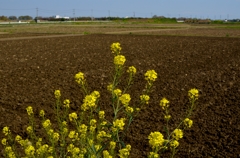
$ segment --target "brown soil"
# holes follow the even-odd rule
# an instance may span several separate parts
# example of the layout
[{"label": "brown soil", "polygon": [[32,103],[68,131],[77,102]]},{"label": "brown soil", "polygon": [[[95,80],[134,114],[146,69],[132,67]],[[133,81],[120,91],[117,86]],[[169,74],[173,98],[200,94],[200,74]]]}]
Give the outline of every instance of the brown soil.
[{"label": "brown soil", "polygon": [[[53,112],[54,99],[53,94],[54,90],[61,89],[62,97],[71,99],[71,110],[76,110],[82,103],[82,95],[80,90],[73,78],[76,73],[80,71],[86,73],[87,81],[92,90],[99,90],[101,93],[101,107],[111,116],[111,107],[108,106],[108,94],[106,87],[111,80],[112,64],[113,57],[109,48],[112,42],[120,42],[123,49],[122,54],[126,56],[127,61],[126,66],[134,65],[138,70],[135,84],[130,91],[133,101],[137,99],[145,83],[143,75],[148,69],[154,69],[158,74],[158,78],[153,89],[150,103],[146,109],[142,110],[139,116],[133,122],[126,138],[125,142],[132,145],[131,157],[146,157],[149,151],[149,147],[147,138],[151,131],[163,131],[164,122],[159,105],[159,100],[165,97],[169,99],[171,103],[171,114],[173,118],[170,123],[172,128],[176,127],[184,113],[188,103],[187,93],[189,89],[196,88],[200,90],[200,96],[195,113],[192,117],[194,122],[193,127],[185,132],[183,139],[180,140],[179,150],[176,157],[228,157],[235,158],[240,157],[240,116],[240,62],[240,43],[239,38],[199,37],[152,36],[130,35],[90,35],[84,36],[49,38],[1,41],[0,54],[0,85],[1,89],[0,94],[0,129],[8,125],[14,134],[18,134],[26,136],[25,130],[27,122],[27,116],[25,108],[31,104],[37,113],[41,109],[47,110],[47,118],[54,119]],[[1,133],[0,138],[4,137]]]}]

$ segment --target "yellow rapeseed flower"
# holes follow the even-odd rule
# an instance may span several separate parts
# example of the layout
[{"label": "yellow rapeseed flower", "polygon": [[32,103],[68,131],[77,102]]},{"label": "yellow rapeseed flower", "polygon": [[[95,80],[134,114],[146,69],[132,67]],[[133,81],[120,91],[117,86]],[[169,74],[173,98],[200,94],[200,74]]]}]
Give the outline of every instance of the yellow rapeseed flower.
[{"label": "yellow rapeseed flower", "polygon": [[96,106],[96,102],[97,98],[93,95],[86,95],[83,101],[82,107],[81,107],[83,111],[85,111],[89,109],[90,108],[96,108],[97,104]]},{"label": "yellow rapeseed flower", "polygon": [[68,137],[72,139],[75,138],[76,131],[70,131]]},{"label": "yellow rapeseed flower", "polygon": [[10,132],[9,127],[5,126],[3,129],[3,134],[6,136],[10,134]]},{"label": "yellow rapeseed flower", "polygon": [[5,147],[6,156],[10,158],[16,158],[16,156],[14,152],[13,151],[11,146],[6,146],[8,147]]},{"label": "yellow rapeseed flower", "polygon": [[67,108],[71,107],[70,106],[70,100],[69,99],[65,99],[63,103],[64,103],[64,107]]},{"label": "yellow rapeseed flower", "polygon": [[69,152],[73,152],[72,151],[74,147],[74,145],[73,144],[69,144],[67,148],[68,153]]},{"label": "yellow rapeseed flower", "polygon": [[39,115],[40,117],[44,118],[45,114],[44,110],[40,110]]},{"label": "yellow rapeseed flower", "polygon": [[117,43],[112,43],[111,48],[112,53],[116,55],[120,54],[121,49],[122,49],[119,42],[115,42]]},{"label": "yellow rapeseed flower", "polygon": [[118,129],[123,130],[124,128],[125,123],[124,123],[126,119],[124,118],[120,118],[122,119],[116,119],[113,123],[113,127]]},{"label": "yellow rapeseed flower", "polygon": [[54,94],[56,99],[59,99],[61,96],[61,94],[60,90],[55,90]]},{"label": "yellow rapeseed flower", "polygon": [[132,107],[128,106],[125,107],[126,112],[131,113],[133,113],[134,109]]},{"label": "yellow rapeseed flower", "polygon": [[91,127],[92,126],[96,125],[97,122],[96,119],[91,119],[90,122]]},{"label": "yellow rapeseed flower", "polygon": [[113,93],[117,96],[121,96],[122,92],[120,89],[116,89],[112,91],[114,92]]},{"label": "yellow rapeseed flower", "polygon": [[152,148],[161,147],[163,144],[165,140],[164,139],[163,135],[159,132],[151,132],[149,136],[148,135],[149,143],[152,147]]},{"label": "yellow rapeseed flower", "polygon": [[162,98],[164,99],[160,100],[160,105],[164,111],[165,110],[167,110],[165,109],[169,107],[169,102],[166,98]]},{"label": "yellow rapeseed flower", "polygon": [[52,154],[54,150],[53,147],[49,147],[48,149],[48,153]]},{"label": "yellow rapeseed flower", "polygon": [[199,91],[198,90],[194,88],[195,89],[192,89],[188,91],[188,95],[190,99],[198,99],[199,93]]},{"label": "yellow rapeseed flower", "polygon": [[126,148],[121,149],[119,150],[119,154],[118,154],[120,158],[128,158],[128,157],[130,154],[131,146],[129,145],[127,145]]},{"label": "yellow rapeseed flower", "polygon": [[175,129],[173,132],[173,133],[172,137],[176,140],[178,140],[183,137],[183,131],[180,129]]},{"label": "yellow rapeseed flower", "polygon": [[26,109],[29,116],[33,114],[33,110],[31,106],[28,106]]},{"label": "yellow rapeseed flower", "polygon": [[53,136],[53,140],[57,142],[59,139],[59,135],[60,137],[59,133],[55,132],[54,132]]},{"label": "yellow rapeseed flower", "polygon": [[113,86],[114,85],[110,84],[107,86],[107,90],[111,92],[112,92],[113,88]]},{"label": "yellow rapeseed flower", "polygon": [[149,103],[150,97],[147,95],[141,95],[140,98],[141,102],[145,102],[147,105]]},{"label": "yellow rapeseed flower", "polygon": [[77,119],[78,118],[76,113],[74,112],[70,114],[69,115],[69,120],[72,121]]},{"label": "yellow rapeseed flower", "polygon": [[103,147],[101,145],[97,144],[98,145],[94,145],[95,150],[97,151],[101,149]]},{"label": "yellow rapeseed flower", "polygon": [[169,120],[170,120],[171,116],[172,115],[164,115],[164,119]]},{"label": "yellow rapeseed flower", "polygon": [[104,126],[108,123],[106,121],[102,121],[100,125],[103,126]]},{"label": "yellow rapeseed flower", "polygon": [[63,127],[67,127],[67,122],[65,121],[63,121],[62,124]]},{"label": "yellow rapeseed flower", "polygon": [[22,140],[22,137],[18,135],[15,137],[15,141],[19,142],[20,141]]},{"label": "yellow rapeseed flower", "polygon": [[136,75],[136,71],[137,71],[135,67],[134,66],[130,66],[127,71],[129,73],[134,75],[135,73]]},{"label": "yellow rapeseed flower", "polygon": [[192,126],[193,122],[191,119],[187,118],[184,120],[184,125],[188,128],[190,128]]},{"label": "yellow rapeseed flower", "polygon": [[75,80],[78,84],[82,85],[86,84],[85,83],[84,73],[80,72],[75,75]]},{"label": "yellow rapeseed flower", "polygon": [[110,149],[113,150],[114,150],[116,146],[116,142],[112,141],[110,141]]},{"label": "yellow rapeseed flower", "polygon": [[105,138],[106,132],[104,131],[99,131],[97,135],[97,140],[100,141],[101,141],[104,136]]},{"label": "yellow rapeseed flower", "polygon": [[150,81],[148,82],[152,82],[156,80],[157,78],[157,72],[156,74],[155,70],[148,70],[145,74],[145,80]]},{"label": "yellow rapeseed flower", "polygon": [[26,156],[32,157],[33,155],[34,157],[35,150],[34,146],[30,145],[25,149],[25,152]]},{"label": "yellow rapeseed flower", "polygon": [[36,143],[36,148],[40,148],[42,144],[42,138],[41,139],[40,137]]},{"label": "yellow rapeseed flower", "polygon": [[74,147],[72,150],[72,154],[76,156],[80,153],[80,149],[78,147]]},{"label": "yellow rapeseed flower", "polygon": [[118,66],[120,66],[124,65],[124,64],[126,60],[125,56],[121,55],[118,55],[114,57],[114,64]]},{"label": "yellow rapeseed flower", "polygon": [[49,128],[51,125],[51,123],[49,119],[48,119],[46,120],[42,123],[42,124],[44,128],[45,129]]},{"label": "yellow rapeseed flower", "polygon": [[104,119],[105,115],[105,112],[103,111],[99,111],[99,117],[100,119]]},{"label": "yellow rapeseed flower", "polygon": [[29,134],[31,134],[33,131],[33,127],[32,126],[28,126],[27,129],[26,129]]},{"label": "yellow rapeseed flower", "polygon": [[86,134],[87,132],[88,126],[84,125],[86,124],[81,124],[79,127],[79,132],[82,134]]},{"label": "yellow rapeseed flower", "polygon": [[150,152],[148,156],[148,158],[159,158],[159,154],[154,152]]},{"label": "yellow rapeseed flower", "polygon": [[129,104],[129,103],[131,99],[130,95],[128,94],[123,94],[123,95],[119,97],[119,99],[124,106],[130,105]]},{"label": "yellow rapeseed flower", "polygon": [[103,158],[112,158],[112,157],[107,150],[104,150],[103,153]]},{"label": "yellow rapeseed flower", "polygon": [[6,146],[7,144],[7,139],[5,138],[3,138],[1,142],[2,144],[2,145]]},{"label": "yellow rapeseed flower", "polygon": [[68,132],[68,128],[64,127],[63,129],[63,133],[65,136]]},{"label": "yellow rapeseed flower", "polygon": [[174,140],[170,142],[170,147],[175,148],[179,146],[179,142],[176,140]]},{"label": "yellow rapeseed flower", "polygon": [[94,91],[90,94],[93,96],[97,98],[100,98],[100,94],[99,91]]},{"label": "yellow rapeseed flower", "polygon": [[54,132],[54,130],[53,129],[49,129],[47,132],[48,135],[52,137]]},{"label": "yellow rapeseed flower", "polygon": [[37,155],[39,155],[44,154],[48,152],[48,147],[50,147],[46,144],[45,144],[41,146],[36,150]]}]

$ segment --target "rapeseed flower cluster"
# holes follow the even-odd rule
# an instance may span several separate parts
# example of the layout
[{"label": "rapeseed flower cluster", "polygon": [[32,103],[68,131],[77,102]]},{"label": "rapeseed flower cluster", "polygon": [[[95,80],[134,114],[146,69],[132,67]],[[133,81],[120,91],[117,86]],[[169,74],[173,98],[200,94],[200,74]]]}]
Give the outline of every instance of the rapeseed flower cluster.
[{"label": "rapeseed flower cluster", "polygon": [[103,153],[103,158],[112,158],[112,157],[107,150],[104,150]]},{"label": "rapeseed flower cluster", "polygon": [[107,86],[107,90],[111,92],[112,92],[113,88],[113,86],[114,85],[110,84]]},{"label": "rapeseed flower cluster", "polygon": [[77,120],[78,116],[77,116],[76,112],[72,112],[74,113],[69,114],[69,119],[72,123],[73,120]]},{"label": "rapeseed flower cluster", "polygon": [[141,102],[142,102],[146,104],[148,104],[150,99],[149,95],[141,95],[140,98]]},{"label": "rapeseed flower cluster", "polygon": [[33,110],[31,106],[29,106],[27,108],[26,107],[27,113],[29,116],[33,114]]},{"label": "rapeseed flower cluster", "polygon": [[105,117],[105,112],[103,111],[99,111],[99,117],[100,119],[104,119]]},{"label": "rapeseed flower cluster", "polygon": [[63,103],[65,108],[70,108],[70,100],[69,99],[65,99]]},{"label": "rapeseed flower cluster", "polygon": [[130,66],[127,71],[129,73],[134,75],[135,73],[136,75],[136,71],[137,71],[135,67],[134,66]]},{"label": "rapeseed flower cluster", "polygon": [[199,95],[199,91],[198,90],[194,88],[194,89],[189,90],[188,93],[189,98],[192,99],[197,100]]},{"label": "rapeseed flower cluster", "polygon": [[25,149],[25,153],[27,157],[33,157],[35,153],[35,150],[34,146],[30,145]]},{"label": "rapeseed flower cluster", "polygon": [[124,129],[125,121],[127,119],[124,118],[120,118],[122,119],[116,119],[113,123],[113,129],[111,130],[115,131],[119,129],[122,130]]},{"label": "rapeseed flower cluster", "polygon": [[45,120],[42,124],[42,125],[44,128],[45,129],[49,129],[51,126],[51,121],[49,119]]},{"label": "rapeseed flower cluster", "polygon": [[165,140],[164,139],[163,135],[159,132],[151,132],[149,136],[148,135],[149,143],[152,147],[153,149],[157,148],[162,147]]},{"label": "rapeseed flower cluster", "polygon": [[192,126],[193,122],[191,119],[187,118],[185,118],[184,123],[184,124],[186,128],[190,128]]},{"label": "rapeseed flower cluster", "polygon": [[146,80],[150,83],[155,81],[157,78],[157,72],[156,74],[155,70],[148,70],[145,74],[145,80]]},{"label": "rapeseed flower cluster", "polygon": [[159,158],[159,154],[155,152],[150,152],[148,156],[148,158]]},{"label": "rapeseed flower cluster", "polygon": [[121,49],[122,49],[119,42],[115,42],[117,43],[113,43],[111,46],[111,50],[114,55],[116,55],[120,54]]},{"label": "rapeseed flower cluster", "polygon": [[128,94],[124,94],[120,96],[119,99],[124,106],[128,106],[131,99],[130,95]]},{"label": "rapeseed flower cluster", "polygon": [[119,154],[118,154],[120,158],[128,158],[128,157],[130,154],[131,148],[131,144],[130,146],[129,144],[125,146],[127,147],[119,150]]},{"label": "rapeseed flower cluster", "polygon": [[55,90],[54,94],[56,99],[59,99],[61,96],[61,94],[60,90]]},{"label": "rapeseed flower cluster", "polygon": [[9,129],[10,128],[6,126],[6,127],[3,128],[3,133],[6,137],[7,136],[11,133]]},{"label": "rapeseed flower cluster", "polygon": [[81,124],[78,128],[79,134],[80,132],[80,137],[81,139],[85,139],[86,137],[87,132],[88,128],[88,126],[84,124]]},{"label": "rapeseed flower cluster", "polygon": [[1,141],[2,145],[6,146],[7,144],[7,139],[5,138],[4,137]]},{"label": "rapeseed flower cluster", "polygon": [[33,127],[32,126],[28,126],[26,129],[26,130],[30,135],[33,131]]},{"label": "rapeseed flower cluster", "polygon": [[122,91],[119,89],[114,89],[113,92],[115,95],[116,96],[118,97],[122,95]]},{"label": "rapeseed flower cluster", "polygon": [[9,158],[16,158],[16,156],[11,146],[6,146],[5,149],[5,155]]},{"label": "rapeseed flower cluster", "polygon": [[123,66],[126,60],[125,56],[121,55],[118,55],[114,57],[114,64],[117,66]]},{"label": "rapeseed flower cluster", "polygon": [[176,140],[172,140],[170,143],[170,147],[173,148],[177,148],[179,146],[179,142]]},{"label": "rapeseed flower cluster", "polygon": [[45,111],[44,110],[40,110],[39,115],[42,119],[44,119],[45,113]]},{"label": "rapeseed flower cluster", "polygon": [[183,131],[180,129],[175,129],[173,132],[172,137],[176,140],[178,140],[183,137]]},{"label": "rapeseed flower cluster", "polygon": [[75,77],[75,81],[80,85],[84,85],[85,83],[84,73],[80,72],[76,74]]},{"label": "rapeseed flower cluster", "polygon": [[166,109],[169,107],[169,103],[170,103],[166,98],[162,98],[164,99],[160,100],[160,105],[164,111]]},{"label": "rapeseed flower cluster", "polygon": [[83,103],[81,107],[82,110],[85,111],[91,109],[95,109],[97,106],[96,102],[98,101],[96,100],[100,97],[100,93],[97,91],[95,91],[89,95],[86,95],[83,101]]}]

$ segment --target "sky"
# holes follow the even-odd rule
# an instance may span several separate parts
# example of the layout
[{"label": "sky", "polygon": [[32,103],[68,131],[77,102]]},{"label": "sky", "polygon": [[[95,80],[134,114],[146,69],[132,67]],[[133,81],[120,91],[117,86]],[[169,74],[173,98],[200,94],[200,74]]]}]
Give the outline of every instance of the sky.
[{"label": "sky", "polygon": [[80,17],[84,16],[97,17],[109,17],[107,16],[116,17],[152,17],[153,15],[169,17],[173,17],[200,18],[204,19],[208,18],[213,19],[240,19],[240,0],[0,0],[0,15],[9,16],[17,16],[28,15],[34,18],[37,16],[47,17],[52,16],[59,15],[62,17]]}]

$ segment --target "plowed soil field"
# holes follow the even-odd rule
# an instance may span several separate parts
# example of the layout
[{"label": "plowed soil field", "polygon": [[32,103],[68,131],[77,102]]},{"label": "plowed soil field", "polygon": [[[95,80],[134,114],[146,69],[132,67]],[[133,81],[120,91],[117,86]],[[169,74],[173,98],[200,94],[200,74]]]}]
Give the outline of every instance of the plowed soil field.
[{"label": "plowed soil field", "polygon": [[[170,101],[171,127],[175,128],[186,111],[188,102],[187,92],[192,88],[199,88],[200,94],[196,109],[191,118],[194,122],[193,127],[185,131],[183,139],[181,139],[176,156],[180,158],[187,157],[191,158],[202,157],[236,158],[240,156],[240,57],[240,38],[208,37],[192,37],[141,35],[86,35],[78,36],[15,40],[0,41],[0,129],[8,125],[14,135],[19,134],[26,137],[26,130],[28,120],[25,108],[30,105],[34,107],[34,112],[38,113],[41,109],[45,110],[49,119],[55,119],[53,108],[55,102],[54,91],[59,88],[62,93],[62,98],[67,98],[71,100],[71,111],[75,110],[82,104],[83,96],[74,79],[74,75],[80,71],[85,73],[90,89],[101,91],[101,100],[99,105],[110,118],[112,111],[109,102],[109,96],[106,88],[111,80],[113,68],[113,56],[110,50],[110,45],[114,42],[120,42],[122,47],[122,53],[127,59],[126,66],[134,65],[137,69],[136,82],[130,90],[132,101],[137,100],[145,85],[144,74],[148,69],[154,69],[158,74],[158,78],[154,84],[149,105],[141,111],[130,126],[125,142],[132,144],[131,158],[138,158],[147,157],[150,150],[147,137],[153,131],[163,132],[164,122],[162,111],[159,105],[159,100],[165,97]],[[3,153],[3,146],[0,144],[1,158]],[[4,134],[0,134],[1,139]]]}]

